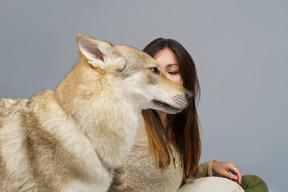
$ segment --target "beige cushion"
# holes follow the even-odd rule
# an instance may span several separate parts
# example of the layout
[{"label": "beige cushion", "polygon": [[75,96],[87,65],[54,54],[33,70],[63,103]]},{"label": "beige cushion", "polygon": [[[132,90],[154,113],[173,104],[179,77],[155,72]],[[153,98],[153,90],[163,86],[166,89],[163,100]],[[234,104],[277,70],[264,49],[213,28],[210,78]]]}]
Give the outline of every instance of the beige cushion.
[{"label": "beige cushion", "polygon": [[189,183],[187,183],[181,187],[178,191],[179,192],[244,192],[244,191],[240,186],[239,184],[228,179],[219,177],[206,177],[202,178],[196,179]]}]

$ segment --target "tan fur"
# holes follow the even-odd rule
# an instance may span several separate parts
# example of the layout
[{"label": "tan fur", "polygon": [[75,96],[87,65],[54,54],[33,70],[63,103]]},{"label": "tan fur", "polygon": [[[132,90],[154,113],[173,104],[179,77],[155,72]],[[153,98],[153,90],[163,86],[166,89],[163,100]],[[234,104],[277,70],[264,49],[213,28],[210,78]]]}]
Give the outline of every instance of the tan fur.
[{"label": "tan fur", "polygon": [[7,98],[0,99],[0,191],[107,191],[113,176],[111,170],[121,165],[124,159],[130,150],[133,143],[141,110],[148,108],[158,109],[170,113],[177,113],[187,106],[192,95],[184,88],[174,83],[158,72],[159,68],[158,63],[145,53],[129,46],[121,45],[113,45],[82,35],[77,35],[77,41],[80,51],[80,59],[73,68],[60,83],[54,91],[46,90],[36,94],[28,100],[23,99],[15,100]]}]

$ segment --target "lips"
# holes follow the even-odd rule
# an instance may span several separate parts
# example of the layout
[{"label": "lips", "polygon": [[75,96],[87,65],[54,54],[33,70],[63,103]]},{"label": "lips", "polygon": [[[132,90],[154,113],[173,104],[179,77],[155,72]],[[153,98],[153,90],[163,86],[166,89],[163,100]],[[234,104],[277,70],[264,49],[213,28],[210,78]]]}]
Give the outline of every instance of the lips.
[{"label": "lips", "polygon": [[155,104],[164,108],[170,111],[174,111],[178,112],[182,110],[181,108],[178,108],[168,104],[168,103],[163,102],[159,100],[153,100],[153,104],[154,102]]}]

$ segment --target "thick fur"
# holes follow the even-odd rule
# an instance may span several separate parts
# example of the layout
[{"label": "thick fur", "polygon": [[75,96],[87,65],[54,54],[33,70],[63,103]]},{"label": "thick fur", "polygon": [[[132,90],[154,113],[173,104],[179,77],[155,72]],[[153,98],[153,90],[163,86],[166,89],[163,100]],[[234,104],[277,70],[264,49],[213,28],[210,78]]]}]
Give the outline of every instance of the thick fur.
[{"label": "thick fur", "polygon": [[107,190],[112,180],[113,174],[111,170],[121,165],[133,144],[141,109],[151,108],[171,113],[177,113],[186,107],[192,96],[191,92],[167,79],[159,70],[159,64],[144,52],[125,45],[114,45],[82,35],[77,35],[80,59],[73,68],[60,83],[54,91],[46,90],[36,94],[28,100],[23,99],[17,100],[6,98],[0,99],[0,191],[93,191],[101,192]]}]

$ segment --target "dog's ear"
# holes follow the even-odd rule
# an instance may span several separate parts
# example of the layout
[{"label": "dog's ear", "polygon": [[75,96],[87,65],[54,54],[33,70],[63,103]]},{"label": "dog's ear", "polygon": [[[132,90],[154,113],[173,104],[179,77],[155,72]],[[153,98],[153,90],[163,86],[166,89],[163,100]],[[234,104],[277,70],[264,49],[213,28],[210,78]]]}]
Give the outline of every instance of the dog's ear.
[{"label": "dog's ear", "polygon": [[77,35],[76,38],[77,43],[80,51],[87,59],[90,64],[94,67],[98,67],[102,69],[106,68],[107,67],[111,69],[112,68],[118,71],[121,71],[124,67],[126,63],[126,59],[120,55],[120,53],[115,50],[111,44],[107,42],[102,41],[83,35]]}]

